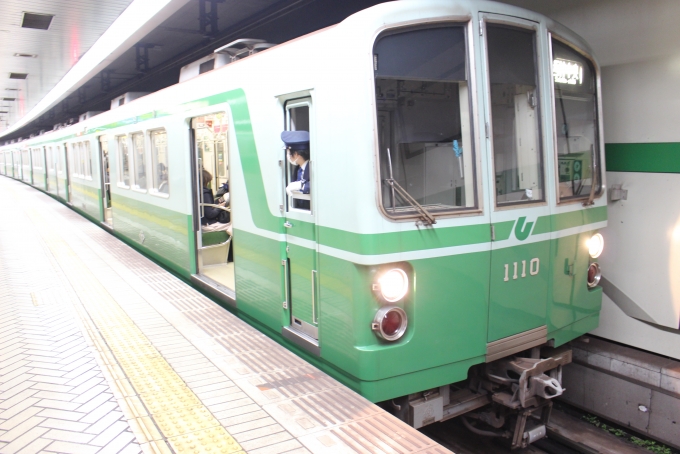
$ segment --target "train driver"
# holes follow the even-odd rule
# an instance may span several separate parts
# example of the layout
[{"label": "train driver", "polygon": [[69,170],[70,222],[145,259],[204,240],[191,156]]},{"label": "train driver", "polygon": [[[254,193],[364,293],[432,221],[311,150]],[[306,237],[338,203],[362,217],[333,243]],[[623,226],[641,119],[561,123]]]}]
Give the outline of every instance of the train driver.
[{"label": "train driver", "polygon": [[281,139],[286,144],[287,158],[291,165],[298,166],[295,178],[295,180],[291,181],[286,188],[288,195],[294,199],[295,207],[309,210],[310,207],[309,200],[296,200],[296,194],[310,194],[311,187],[309,163],[310,156],[309,147],[310,149],[309,131],[284,131],[281,135]]}]

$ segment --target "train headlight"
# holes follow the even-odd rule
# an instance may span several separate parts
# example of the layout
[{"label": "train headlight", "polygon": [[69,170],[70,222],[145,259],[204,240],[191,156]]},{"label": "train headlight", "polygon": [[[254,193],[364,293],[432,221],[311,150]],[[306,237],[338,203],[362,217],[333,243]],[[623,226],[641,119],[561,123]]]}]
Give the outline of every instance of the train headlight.
[{"label": "train headlight", "polygon": [[589,249],[589,253],[592,258],[598,258],[603,251],[604,243],[604,239],[600,233],[596,233],[587,241],[587,245]]},{"label": "train headlight", "polygon": [[391,306],[387,306],[379,309],[375,316],[371,326],[373,331],[380,337],[388,341],[395,341],[402,337],[406,330],[408,321],[406,312],[402,308]]},{"label": "train headlight", "polygon": [[382,296],[387,302],[396,302],[402,299],[408,291],[408,277],[402,269],[394,268],[382,274],[378,280],[379,285]]},{"label": "train headlight", "polygon": [[599,283],[601,279],[601,270],[597,262],[595,262],[589,265],[587,276],[587,281],[590,288],[596,287]]}]

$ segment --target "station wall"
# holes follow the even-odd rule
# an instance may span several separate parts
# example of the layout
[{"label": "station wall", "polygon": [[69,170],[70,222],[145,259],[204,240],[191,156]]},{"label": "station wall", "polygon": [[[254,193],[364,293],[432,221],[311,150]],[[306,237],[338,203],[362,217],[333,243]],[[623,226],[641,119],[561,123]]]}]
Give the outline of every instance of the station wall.
[{"label": "station wall", "polygon": [[680,74],[680,28],[676,25],[680,12],[680,3],[676,0],[575,0],[568,2],[557,0],[501,0],[543,13],[579,33],[591,46],[602,68],[602,83],[604,134],[607,165],[607,186],[619,185],[628,192],[626,200],[610,201],[608,205],[608,226],[602,233],[605,238],[604,252],[599,261],[602,266],[605,290],[600,325],[593,333],[604,338],[680,360]]}]

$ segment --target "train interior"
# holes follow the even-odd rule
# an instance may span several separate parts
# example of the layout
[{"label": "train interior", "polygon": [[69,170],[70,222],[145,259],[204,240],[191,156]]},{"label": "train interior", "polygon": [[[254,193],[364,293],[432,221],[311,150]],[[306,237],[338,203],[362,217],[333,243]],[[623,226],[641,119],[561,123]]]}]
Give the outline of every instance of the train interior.
[{"label": "train interior", "polygon": [[[232,248],[230,194],[228,188],[229,174],[228,126],[226,114],[221,113],[194,118],[192,124],[194,134],[197,168],[197,177],[198,211],[201,217],[200,231],[197,232],[198,274],[232,291],[236,290]],[[203,196],[205,187],[213,193],[213,204]],[[210,174],[210,178],[204,177],[204,170]]]}]

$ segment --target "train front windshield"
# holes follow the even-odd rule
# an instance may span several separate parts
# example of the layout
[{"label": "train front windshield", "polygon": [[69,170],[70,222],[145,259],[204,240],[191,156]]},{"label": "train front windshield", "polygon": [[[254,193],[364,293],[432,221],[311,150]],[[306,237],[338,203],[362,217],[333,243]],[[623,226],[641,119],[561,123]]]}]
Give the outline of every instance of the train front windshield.
[{"label": "train front windshield", "polygon": [[475,207],[473,150],[470,131],[470,109],[465,31],[464,26],[448,26],[391,32],[380,37],[374,47],[374,66],[379,142],[379,154],[383,208],[389,217],[413,216],[417,208],[395,189],[394,183],[430,212],[438,213]]},{"label": "train front windshield", "polygon": [[556,128],[556,139],[559,176],[559,193],[560,199],[584,198],[590,194],[592,185],[597,184],[596,193],[600,193],[599,175],[595,175],[595,181],[593,181],[593,168],[602,169],[598,162],[600,153],[599,142],[596,76],[594,65],[584,56],[560,41],[552,38],[553,60],[553,74]]}]

